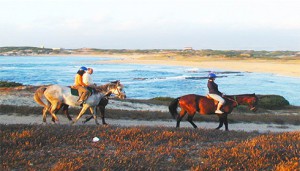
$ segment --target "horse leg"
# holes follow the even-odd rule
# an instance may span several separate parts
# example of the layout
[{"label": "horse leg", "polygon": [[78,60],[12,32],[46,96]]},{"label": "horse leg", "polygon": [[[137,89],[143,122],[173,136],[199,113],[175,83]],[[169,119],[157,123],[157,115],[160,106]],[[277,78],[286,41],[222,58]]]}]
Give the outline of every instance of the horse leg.
[{"label": "horse leg", "polygon": [[99,106],[100,114],[102,120],[102,124],[104,125],[108,125],[107,124],[105,121],[105,106]]},{"label": "horse leg", "polygon": [[219,120],[219,126],[215,129],[219,129],[223,126],[224,120],[224,115],[226,114],[218,114]]},{"label": "horse leg", "polygon": [[90,111],[93,116],[95,120],[96,125],[99,125],[97,118],[96,112],[97,114],[96,106],[94,107],[90,107]]},{"label": "horse leg", "polygon": [[[105,106],[101,106],[103,105],[99,106],[97,107],[99,107],[102,120],[102,124],[104,125],[108,125],[107,124],[105,121]],[[88,116],[90,117],[87,117],[85,121],[82,121],[82,123],[86,123],[87,122],[93,118],[93,116]]]},{"label": "horse leg", "polygon": [[46,122],[46,119],[47,115],[48,107],[44,107],[43,110],[43,122],[47,123]]},{"label": "horse leg", "polygon": [[81,117],[85,112],[89,106],[87,104],[83,104],[83,106],[80,112],[77,117],[72,123],[73,124],[75,124]]},{"label": "horse leg", "polygon": [[92,116],[87,116],[85,120],[81,122],[84,123],[85,123],[89,121],[94,117]]},{"label": "horse leg", "polygon": [[182,108],[180,112],[178,116],[177,114],[177,122],[176,127],[179,128],[180,126],[180,122],[185,115],[186,113],[187,112],[183,109]]},{"label": "horse leg", "polygon": [[43,109],[43,122],[47,123],[46,122],[47,112],[49,111],[50,114],[51,112],[51,105],[50,101],[47,100],[47,104]]},{"label": "horse leg", "polygon": [[60,105],[58,101],[55,101],[51,103],[51,108],[50,112],[52,116],[52,120],[55,124],[56,121],[59,122],[58,117],[57,119],[56,112],[58,108],[59,108],[61,104]]},{"label": "horse leg", "polygon": [[228,123],[227,114],[224,114],[224,120],[225,130],[228,131],[229,131],[228,127]]},{"label": "horse leg", "polygon": [[187,117],[188,122],[190,122],[194,128],[198,128],[197,127],[193,121],[192,121],[195,114],[191,114],[193,115],[188,115],[188,119]]},{"label": "horse leg", "polygon": [[[59,102],[55,110],[54,111],[55,115],[62,107],[63,106],[65,105],[61,103],[60,103]],[[55,124],[55,119],[52,115],[52,120]]]},{"label": "horse leg", "polygon": [[63,104],[63,111],[65,115],[66,115],[70,122],[71,120],[72,122],[72,118],[71,118],[69,113],[68,110],[69,105],[65,104]]}]

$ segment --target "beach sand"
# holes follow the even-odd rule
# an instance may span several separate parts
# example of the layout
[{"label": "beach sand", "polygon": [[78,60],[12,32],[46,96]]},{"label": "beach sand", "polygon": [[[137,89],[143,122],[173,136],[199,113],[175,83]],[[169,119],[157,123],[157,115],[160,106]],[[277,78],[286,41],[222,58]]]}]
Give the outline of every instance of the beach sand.
[{"label": "beach sand", "polygon": [[[96,63],[115,63],[138,64],[161,65],[195,67],[205,69],[212,71],[219,70],[234,71],[249,72],[264,73],[268,73],[282,76],[295,77],[300,78],[300,57],[296,58],[266,59],[268,58],[261,59],[239,58],[209,57],[189,56],[185,56],[165,54],[134,54],[104,53],[79,53],[77,54],[73,54],[63,55],[65,54],[50,55],[51,56],[76,57],[93,57],[110,58],[113,60],[103,61],[99,61]],[[42,56],[49,57],[49,55],[38,55],[38,56]]]},{"label": "beach sand", "polygon": [[102,61],[98,63],[118,63],[139,64],[162,65],[183,66],[190,67],[194,67],[206,69],[212,71],[218,70],[237,71],[247,72],[268,73],[284,76],[296,77],[300,77],[300,58],[291,60],[287,59],[269,59],[271,60],[265,59],[239,59],[219,58],[197,57],[198,58],[184,57],[157,57],[149,55],[102,55],[100,56],[114,58],[118,57],[120,59],[116,59],[108,61]]}]

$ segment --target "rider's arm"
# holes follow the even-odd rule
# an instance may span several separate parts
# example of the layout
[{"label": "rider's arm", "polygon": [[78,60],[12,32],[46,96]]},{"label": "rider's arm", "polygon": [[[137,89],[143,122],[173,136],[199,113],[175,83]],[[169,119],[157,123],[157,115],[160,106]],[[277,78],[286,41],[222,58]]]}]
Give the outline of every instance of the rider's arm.
[{"label": "rider's arm", "polygon": [[77,74],[76,76],[75,85],[79,85],[82,86],[87,87],[88,85],[84,83],[81,75]]},{"label": "rider's arm", "polygon": [[215,83],[211,81],[209,81],[207,85],[209,90],[209,93],[213,94],[217,94],[221,96],[222,94],[218,89],[218,85]]}]

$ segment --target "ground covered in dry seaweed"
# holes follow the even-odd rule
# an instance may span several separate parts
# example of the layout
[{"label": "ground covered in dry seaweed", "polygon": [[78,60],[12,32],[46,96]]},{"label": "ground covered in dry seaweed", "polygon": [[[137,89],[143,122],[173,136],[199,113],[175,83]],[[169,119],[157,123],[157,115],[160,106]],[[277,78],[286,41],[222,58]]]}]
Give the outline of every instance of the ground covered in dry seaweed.
[{"label": "ground covered in dry seaweed", "polygon": [[[234,131],[227,132],[216,130],[182,128],[178,129],[163,127],[130,127],[108,126],[82,125],[78,126],[58,125],[1,125],[1,153],[2,169],[7,170],[225,170],[280,170],[284,169],[296,170],[300,170],[300,132],[276,133],[266,133]],[[92,141],[94,137],[98,137],[100,141],[94,142]]]}]

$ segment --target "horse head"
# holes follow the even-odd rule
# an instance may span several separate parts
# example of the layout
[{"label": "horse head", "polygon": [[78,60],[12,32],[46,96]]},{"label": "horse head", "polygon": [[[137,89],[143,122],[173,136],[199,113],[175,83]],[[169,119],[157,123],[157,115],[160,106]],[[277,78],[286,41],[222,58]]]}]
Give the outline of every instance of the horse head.
[{"label": "horse head", "polygon": [[253,95],[249,97],[248,100],[249,102],[248,103],[251,111],[256,112],[258,108],[258,98],[255,94],[251,94]]},{"label": "horse head", "polygon": [[124,86],[121,84],[119,80],[112,82],[108,84],[107,91],[106,95],[114,94],[115,95],[119,98],[121,99],[125,99],[126,97],[125,91],[123,91]]},{"label": "horse head", "polygon": [[241,105],[247,105],[251,111],[255,112],[256,111],[258,107],[257,108],[258,104],[258,97],[254,94],[245,94],[241,95],[226,95],[225,97],[229,98],[230,99],[235,102],[235,104],[236,106]]}]

